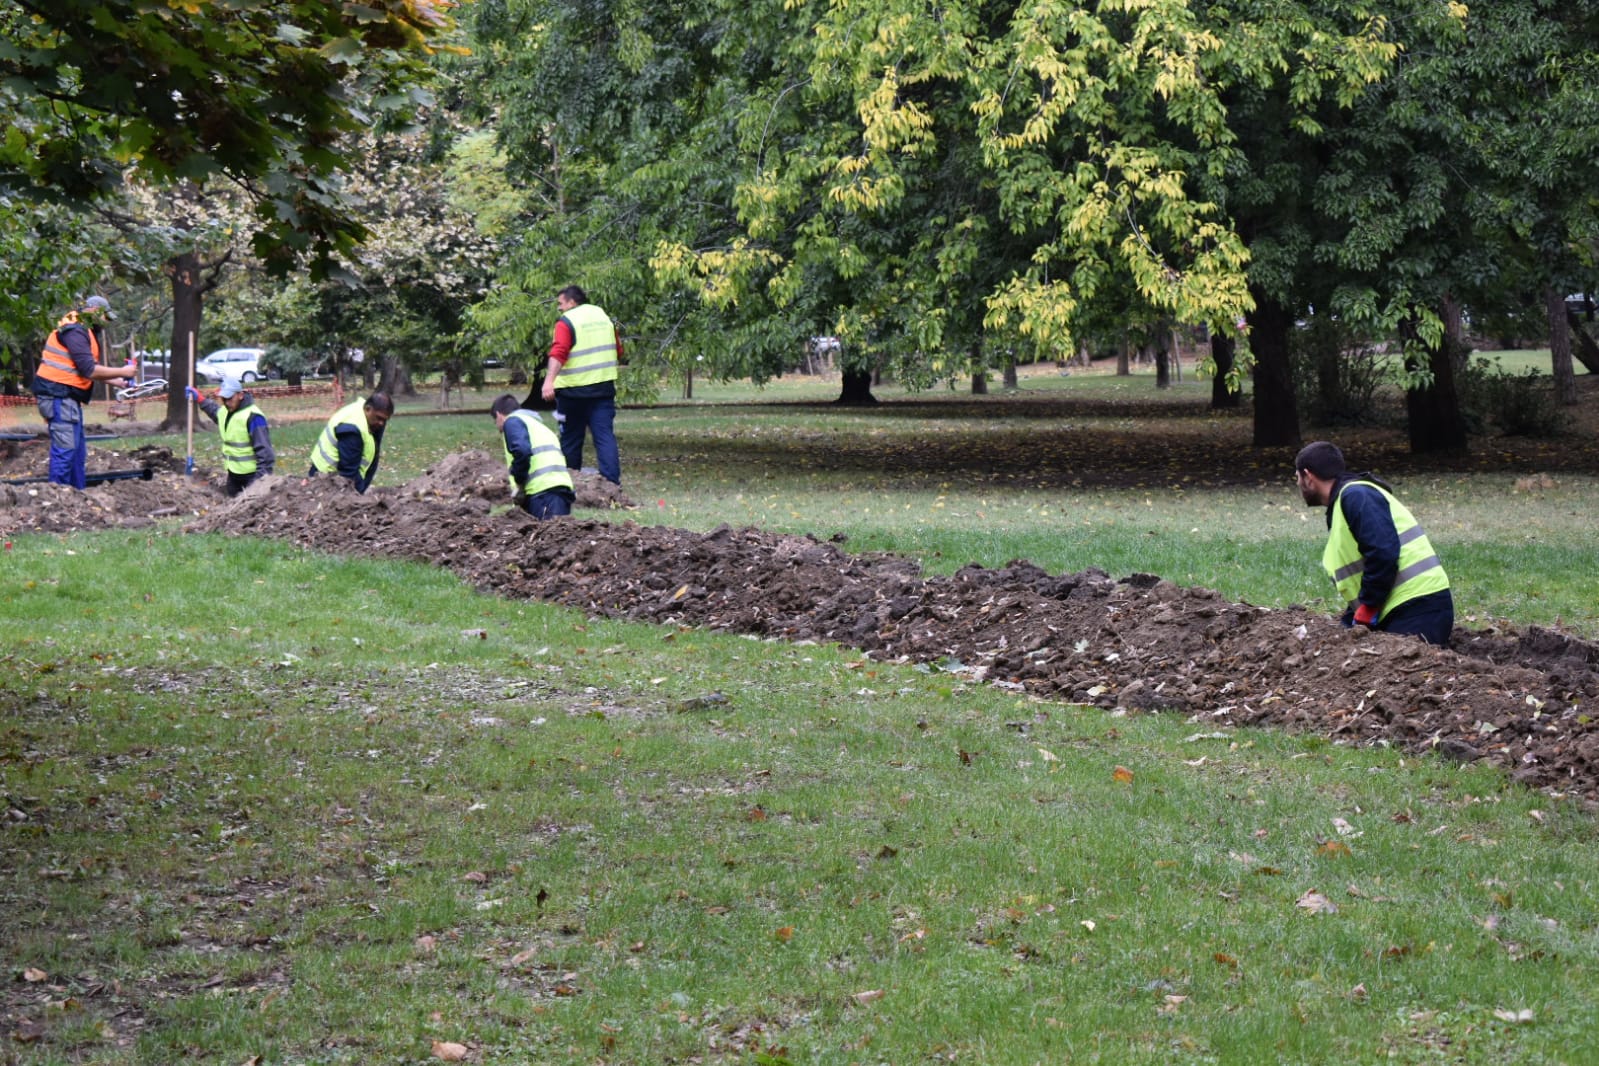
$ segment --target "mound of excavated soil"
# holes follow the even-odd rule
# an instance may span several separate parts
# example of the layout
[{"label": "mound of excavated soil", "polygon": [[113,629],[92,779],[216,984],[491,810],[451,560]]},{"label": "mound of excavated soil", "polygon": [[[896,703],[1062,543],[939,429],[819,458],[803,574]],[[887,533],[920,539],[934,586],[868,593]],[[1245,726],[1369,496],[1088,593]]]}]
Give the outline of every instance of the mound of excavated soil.
[{"label": "mound of excavated soil", "polygon": [[505,484],[469,483],[463,475],[486,464],[467,454],[404,487],[358,495],[329,479],[285,479],[208,512],[185,528],[287,539],[308,547],[412,559],[450,569],[485,591],[570,605],[595,615],[699,626],[784,639],[840,642],[884,660],[939,663],[966,676],[1104,708],[1169,709],[1191,715],[1208,727],[1276,725],[1359,743],[1390,742],[1406,750],[1495,763],[1524,783],[1599,799],[1599,728],[1587,719],[1599,700],[1599,646],[1544,629],[1456,631],[1456,650],[1445,651],[1408,639],[1344,628],[1322,615],[1229,602],[1209,589],[1180,587],[1147,574],[1116,580],[1099,571],[1053,576],[1024,561],[995,570],[971,566],[947,578],[927,577],[913,561],[882,555],[852,555],[817,539],[725,527],[706,533],[572,517],[539,524],[516,510],[490,515],[491,503],[505,500]]},{"label": "mound of excavated soil", "polygon": [[[971,566],[947,578],[927,577],[913,561],[882,555],[849,555],[833,543],[745,528],[706,533],[574,517],[539,523],[509,508],[504,462],[481,451],[457,453],[406,485],[355,494],[341,478],[268,477],[231,501],[203,476],[184,477],[181,460],[160,448],[92,453],[90,471],[151,468],[151,479],[110,481],[81,492],[46,484],[0,485],[0,533],[141,526],[166,515],[193,516],[183,529],[257,535],[322,549],[414,559],[450,569],[486,592],[563,603],[595,615],[698,626],[783,639],[839,642],[884,660],[938,663],[967,677],[1106,708],[1171,709],[1208,726],[1276,725],[1358,743],[1390,742],[1408,751],[1490,761],[1527,784],[1599,799],[1599,727],[1588,720],[1599,701],[1599,645],[1546,629],[1456,630],[1453,651],[1438,650],[1411,639],[1343,629],[1329,618],[1296,609],[1264,609],[1139,574],[1116,581],[1100,571],[1054,576],[1024,561],[995,570]],[[577,478],[578,508],[607,510],[631,505],[616,487],[585,473]],[[34,472],[14,451],[0,455],[0,478]]]},{"label": "mound of excavated soil", "polygon": [[[41,442],[0,442],[0,536],[24,532],[68,532],[93,529],[142,527],[167,516],[195,517],[230,502],[222,491],[225,476],[205,466],[185,477],[185,460],[162,446],[144,446],[125,451],[106,448],[91,448],[87,468],[90,478],[106,473],[150,473],[150,478],[125,478],[101,482],[81,491],[37,480],[47,472],[45,444]],[[455,454],[400,489],[372,490],[432,501],[476,499],[508,504],[509,488],[504,462],[479,450]],[[626,509],[635,506],[619,487],[590,472],[574,472],[576,507],[600,510]],[[282,484],[303,479],[278,475],[259,479],[243,495],[254,497],[277,491]]]}]

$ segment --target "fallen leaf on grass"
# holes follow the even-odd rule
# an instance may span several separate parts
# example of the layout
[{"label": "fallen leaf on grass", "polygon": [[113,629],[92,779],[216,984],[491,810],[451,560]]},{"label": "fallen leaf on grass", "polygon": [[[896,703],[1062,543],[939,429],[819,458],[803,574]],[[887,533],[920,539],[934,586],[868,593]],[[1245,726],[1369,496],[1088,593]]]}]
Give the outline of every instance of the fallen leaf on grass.
[{"label": "fallen leaf on grass", "polygon": [[1534,1021],[1535,1015],[1531,1009],[1512,1010],[1508,1009],[1495,1009],[1493,1014],[1496,1019],[1514,1024],[1529,1024]]},{"label": "fallen leaf on grass", "polygon": [[1236,969],[1238,965],[1238,960],[1234,957],[1225,953],[1217,952],[1212,956],[1215,962],[1231,969]]},{"label": "fallen leaf on grass", "polygon": [[432,1053],[434,1057],[444,1061],[464,1061],[470,1052],[464,1045],[452,1042],[435,1040],[432,1044]]},{"label": "fallen leaf on grass", "polygon": [[1297,908],[1304,909],[1314,914],[1338,914],[1338,906],[1317,890],[1309,890],[1294,903]]},{"label": "fallen leaf on grass", "polygon": [[416,938],[413,945],[420,954],[430,954],[435,951],[437,942],[435,936],[424,934]]},{"label": "fallen leaf on grass", "polygon": [[794,929],[791,925],[778,928],[774,932],[774,936],[781,942],[789,942],[792,938],[794,933]]},{"label": "fallen leaf on grass", "polygon": [[32,967],[23,970],[22,977],[25,982],[32,983],[38,983],[48,979],[48,975],[45,971]]},{"label": "fallen leaf on grass", "polygon": [[879,989],[873,989],[855,993],[851,997],[854,1002],[864,1005],[881,999],[886,995],[886,991]]},{"label": "fallen leaf on grass", "polygon": [[1333,841],[1329,840],[1322,843],[1316,850],[1317,854],[1327,857],[1347,857],[1352,854],[1351,849],[1340,841]]},{"label": "fallen leaf on grass", "polygon": [[1117,765],[1112,774],[1114,780],[1120,783],[1131,783],[1134,778],[1133,772],[1123,766]]}]

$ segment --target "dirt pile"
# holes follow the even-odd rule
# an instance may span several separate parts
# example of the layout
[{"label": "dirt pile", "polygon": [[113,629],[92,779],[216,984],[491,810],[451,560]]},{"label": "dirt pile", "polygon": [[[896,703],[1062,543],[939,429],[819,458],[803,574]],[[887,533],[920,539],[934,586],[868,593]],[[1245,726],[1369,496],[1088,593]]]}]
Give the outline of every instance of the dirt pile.
[{"label": "dirt pile", "polygon": [[184,477],[185,460],[161,446],[143,446],[124,451],[111,448],[91,448],[87,465],[89,477],[111,473],[131,476],[94,484],[82,491],[37,480],[47,474],[47,445],[42,441],[0,442],[0,534],[9,535],[22,532],[70,532],[83,529],[134,528],[149,525],[162,518],[197,515],[226,498],[205,476]]},{"label": "dirt pile", "polygon": [[[62,533],[83,530],[144,527],[162,518],[193,518],[230,502],[221,489],[226,477],[211,468],[198,467],[192,476],[185,475],[186,461],[166,447],[145,446],[122,451],[111,448],[91,448],[87,468],[90,480],[107,473],[143,475],[93,483],[84,492],[46,482],[45,443],[0,442],[0,535],[34,532]],[[504,461],[479,450],[455,454],[400,489],[373,489],[375,493],[436,502],[471,499],[509,503],[509,490]],[[605,511],[630,508],[634,505],[620,488],[587,471],[573,474],[578,507]],[[257,480],[244,495],[252,498],[277,492],[286,483],[304,479],[277,475]],[[322,486],[329,491],[347,488],[341,484]]]},{"label": "dirt pile", "polygon": [[[450,569],[484,591],[569,605],[595,615],[710,628],[787,640],[837,641],[884,660],[935,664],[962,677],[1109,708],[1176,710],[1215,730],[1241,725],[1271,725],[1464,760],[1487,759],[1525,783],[1599,799],[1599,728],[1588,720],[1599,700],[1599,645],[1547,630],[1457,630],[1453,651],[1433,649],[1413,640],[1341,628],[1327,617],[1295,609],[1264,609],[1143,574],[1116,580],[1099,571],[1054,576],[1024,561],[993,570],[971,566],[947,578],[927,577],[912,560],[846,553],[834,542],[726,526],[706,533],[593,519],[585,512],[632,506],[619,489],[589,473],[577,477],[578,513],[543,524],[511,509],[503,461],[478,450],[455,454],[406,485],[357,494],[340,478],[267,477],[231,501],[210,481],[182,476],[182,460],[156,448],[92,453],[91,471],[150,468],[151,479],[110,481],[81,492],[47,484],[0,485],[0,533],[143,526],[167,516],[187,516],[186,530],[272,537],[323,550],[413,559]],[[0,477],[16,476],[18,458],[0,456]]]},{"label": "dirt pile", "polygon": [[971,566],[948,578],[927,577],[913,561],[881,555],[853,555],[815,538],[724,527],[705,533],[583,518],[538,523],[515,511],[489,514],[506,497],[502,472],[494,489],[482,454],[458,456],[410,485],[358,495],[331,480],[284,480],[208,512],[185,528],[288,539],[308,547],[407,558],[451,569],[486,592],[567,604],[595,615],[706,627],[782,639],[840,642],[887,661],[935,663],[962,676],[1107,708],[1176,709],[1211,729],[1266,724],[1463,760],[1488,759],[1525,783],[1599,799],[1599,730],[1587,718],[1599,700],[1599,646],[1544,629],[1456,631],[1457,650],[1442,651],[1405,638],[1344,629],[1323,615],[1230,602],[1209,589],[1180,587],[1148,574],[1114,580],[1100,571],[1055,576],[1023,561],[995,570]]}]

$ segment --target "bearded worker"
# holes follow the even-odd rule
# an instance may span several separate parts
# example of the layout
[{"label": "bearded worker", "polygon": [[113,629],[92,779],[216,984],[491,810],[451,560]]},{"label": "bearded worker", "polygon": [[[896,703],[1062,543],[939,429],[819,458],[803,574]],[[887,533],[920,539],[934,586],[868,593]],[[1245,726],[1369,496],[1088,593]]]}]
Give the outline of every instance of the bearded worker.
[{"label": "bearded worker", "polygon": [[1446,648],[1453,628],[1454,608],[1448,577],[1424,530],[1406,507],[1396,499],[1388,485],[1371,475],[1349,473],[1342,451],[1329,442],[1317,441],[1305,446],[1295,458],[1296,482],[1306,505],[1325,507],[1329,535],[1321,563],[1347,606],[1342,619],[1344,625],[1360,625],[1391,633],[1417,635],[1428,643]]}]

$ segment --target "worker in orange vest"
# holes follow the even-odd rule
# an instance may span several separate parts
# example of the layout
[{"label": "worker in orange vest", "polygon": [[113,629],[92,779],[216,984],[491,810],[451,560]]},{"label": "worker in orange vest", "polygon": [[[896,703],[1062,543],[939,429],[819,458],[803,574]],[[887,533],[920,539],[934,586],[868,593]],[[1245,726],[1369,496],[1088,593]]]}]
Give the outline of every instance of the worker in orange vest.
[{"label": "worker in orange vest", "polygon": [[44,345],[32,388],[39,411],[49,427],[49,482],[85,488],[87,451],[83,406],[89,402],[94,381],[128,379],[136,377],[136,361],[130,360],[120,368],[104,365],[103,323],[116,318],[104,296],[91,296],[62,317]]}]

